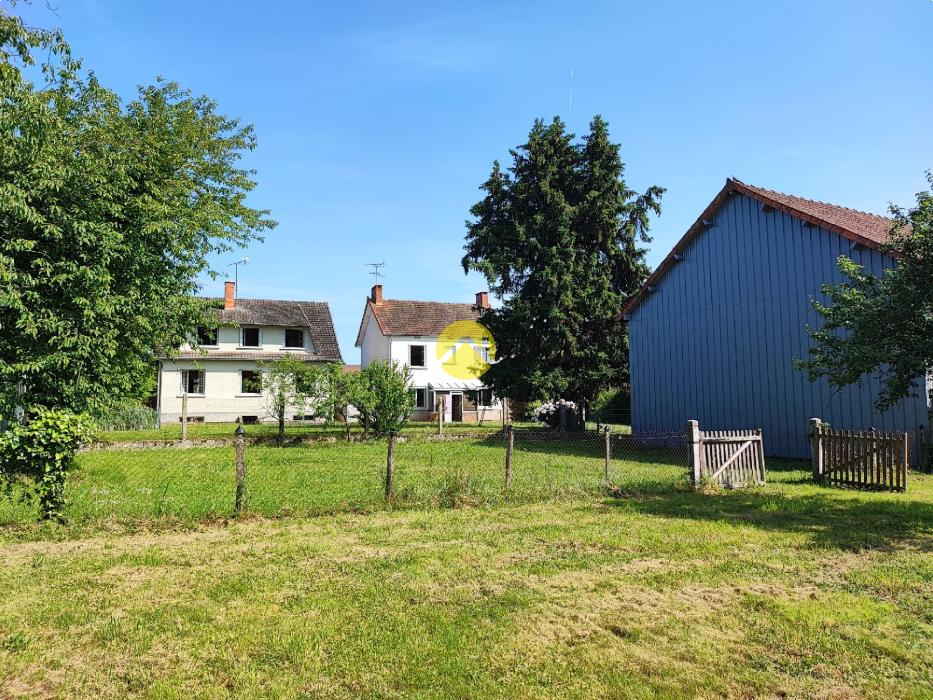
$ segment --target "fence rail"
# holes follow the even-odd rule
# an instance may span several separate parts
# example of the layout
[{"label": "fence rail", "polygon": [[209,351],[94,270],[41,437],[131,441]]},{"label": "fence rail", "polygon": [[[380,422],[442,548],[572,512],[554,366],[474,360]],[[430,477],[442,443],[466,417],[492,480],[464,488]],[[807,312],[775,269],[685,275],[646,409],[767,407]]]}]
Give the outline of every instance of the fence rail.
[{"label": "fence rail", "polygon": [[909,434],[904,432],[858,431],[828,428],[819,419],[813,418],[811,422],[813,477],[816,482],[828,485],[903,491],[907,488],[909,457]]}]

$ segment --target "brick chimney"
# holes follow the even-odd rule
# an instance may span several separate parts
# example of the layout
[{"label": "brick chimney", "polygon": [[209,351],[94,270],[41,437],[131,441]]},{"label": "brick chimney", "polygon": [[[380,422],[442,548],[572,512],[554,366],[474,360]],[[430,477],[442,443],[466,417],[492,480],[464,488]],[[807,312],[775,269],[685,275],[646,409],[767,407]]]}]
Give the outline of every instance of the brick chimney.
[{"label": "brick chimney", "polygon": [[489,309],[490,307],[488,296],[488,292],[485,291],[481,292],[476,292],[476,306],[485,309]]},{"label": "brick chimney", "polygon": [[382,291],[382,284],[377,284],[372,287],[371,292],[371,301],[375,304],[381,304],[383,300]]},{"label": "brick chimney", "polygon": [[224,298],[224,310],[231,310],[235,308],[236,304],[236,294],[235,281],[225,281]]}]

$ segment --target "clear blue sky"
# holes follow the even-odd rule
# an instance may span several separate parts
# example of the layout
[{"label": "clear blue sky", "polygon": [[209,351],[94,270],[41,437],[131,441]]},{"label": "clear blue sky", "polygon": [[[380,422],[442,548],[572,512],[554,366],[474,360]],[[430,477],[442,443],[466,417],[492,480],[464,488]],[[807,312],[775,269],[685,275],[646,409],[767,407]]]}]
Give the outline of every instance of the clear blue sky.
[{"label": "clear blue sky", "polygon": [[[666,187],[662,216],[654,222],[649,261],[654,267],[730,176],[764,187],[880,213],[892,202],[910,204],[933,163],[933,4],[930,0],[723,2],[502,3],[140,2],[59,0],[54,14],[38,1],[15,9],[35,25],[61,27],[74,49],[109,87],[128,97],[159,74],[216,99],[224,112],[255,124],[260,146],[247,160],[259,173],[253,205],[271,209],[280,226],[246,252],[253,260],[239,275],[242,296],[330,301],[345,362],[360,360],[353,343],[371,279],[363,263],[384,260],[386,297],[466,301],[486,285],[477,275],[465,276],[460,268],[465,220],[494,159],[507,159],[507,149],[522,142],[535,117],[561,116],[579,134],[595,113],[607,118],[613,138],[622,143],[629,184],[639,190],[654,183]],[[574,72],[572,115],[569,111],[570,69]],[[221,294],[219,280],[204,291]]]}]

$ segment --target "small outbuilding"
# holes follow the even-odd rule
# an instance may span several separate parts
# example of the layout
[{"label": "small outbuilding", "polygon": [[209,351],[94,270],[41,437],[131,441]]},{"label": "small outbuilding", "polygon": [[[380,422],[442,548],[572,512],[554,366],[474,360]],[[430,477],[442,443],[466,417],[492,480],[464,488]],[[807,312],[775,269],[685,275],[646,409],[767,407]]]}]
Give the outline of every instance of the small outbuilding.
[{"label": "small outbuilding", "polygon": [[834,391],[825,379],[811,383],[793,361],[806,358],[812,342],[806,328],[821,322],[810,300],[822,298],[821,285],[843,281],[835,261],[845,254],[878,276],[897,263],[880,249],[894,223],[890,218],[767,190],[731,178],[622,311],[629,329],[633,430],[641,431],[682,429],[687,419],[697,419],[704,429],[762,428],[766,453],[801,458],[809,455],[808,420],[816,416],[839,428],[914,431],[921,425],[927,428],[930,397],[927,378],[917,377],[915,394],[882,414],[873,407],[880,385],[878,376],[865,376],[863,383]]}]

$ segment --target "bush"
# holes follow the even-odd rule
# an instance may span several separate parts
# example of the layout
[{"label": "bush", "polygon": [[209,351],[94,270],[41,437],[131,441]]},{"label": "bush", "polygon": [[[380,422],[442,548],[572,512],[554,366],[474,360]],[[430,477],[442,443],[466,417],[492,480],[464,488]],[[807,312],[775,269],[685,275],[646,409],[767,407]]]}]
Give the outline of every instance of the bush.
[{"label": "bush", "polygon": [[576,404],[572,401],[560,399],[556,401],[544,403],[537,408],[534,413],[534,419],[549,426],[550,428],[555,429],[559,427],[561,422],[560,416],[562,410],[566,412],[567,416],[567,427],[572,429],[576,422]]},{"label": "bush", "polygon": [[414,390],[410,388],[411,382],[411,373],[408,367],[395,362],[375,361],[365,367],[357,375],[352,375],[351,402],[358,410],[361,422],[367,432],[376,437],[385,437],[392,431],[397,431],[405,424],[416,403]]},{"label": "bush", "polygon": [[64,505],[64,491],[67,473],[73,467],[76,450],[90,437],[90,426],[86,417],[59,410],[40,409],[23,424],[16,424],[0,435],[0,478],[9,492],[15,480],[26,480],[30,482],[38,502],[42,519],[60,518]]},{"label": "bush", "polygon": [[99,430],[142,430],[155,429],[158,424],[158,417],[156,411],[136,401],[126,400],[114,404],[103,410],[93,417]]},{"label": "bush", "polygon": [[602,417],[606,423],[621,422],[617,419],[627,420],[631,413],[631,398],[628,388],[615,388],[601,391],[590,405],[590,412],[593,417]]}]

